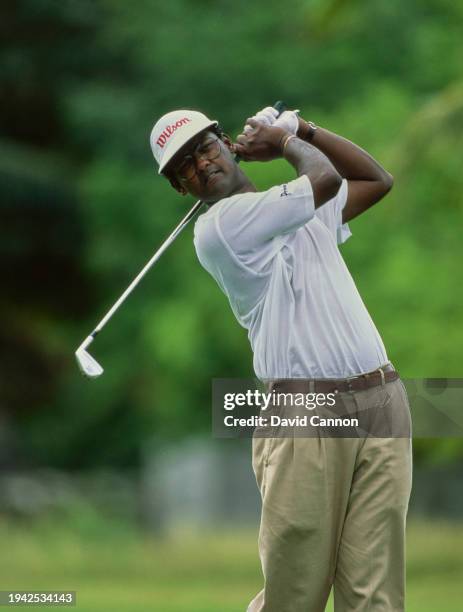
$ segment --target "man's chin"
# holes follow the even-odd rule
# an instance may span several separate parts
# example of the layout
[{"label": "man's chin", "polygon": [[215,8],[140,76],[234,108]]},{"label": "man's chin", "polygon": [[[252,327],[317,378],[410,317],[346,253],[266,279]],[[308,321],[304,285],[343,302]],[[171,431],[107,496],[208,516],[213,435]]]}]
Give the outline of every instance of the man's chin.
[{"label": "man's chin", "polygon": [[206,186],[207,192],[202,199],[205,203],[214,203],[230,195],[230,188],[226,179],[223,174],[216,174],[209,180]]}]

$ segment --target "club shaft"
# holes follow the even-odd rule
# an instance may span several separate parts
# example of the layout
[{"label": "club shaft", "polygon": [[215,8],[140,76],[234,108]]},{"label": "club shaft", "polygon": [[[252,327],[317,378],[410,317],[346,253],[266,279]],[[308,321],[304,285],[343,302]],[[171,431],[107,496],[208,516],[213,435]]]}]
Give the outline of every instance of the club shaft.
[{"label": "club shaft", "polygon": [[131,293],[151,268],[159,259],[164,252],[194,217],[201,207],[203,203],[202,201],[198,200],[182,220],[162,244],[152,257],[128,287],[98,324],[90,336],[93,338],[97,335],[125,300]]}]

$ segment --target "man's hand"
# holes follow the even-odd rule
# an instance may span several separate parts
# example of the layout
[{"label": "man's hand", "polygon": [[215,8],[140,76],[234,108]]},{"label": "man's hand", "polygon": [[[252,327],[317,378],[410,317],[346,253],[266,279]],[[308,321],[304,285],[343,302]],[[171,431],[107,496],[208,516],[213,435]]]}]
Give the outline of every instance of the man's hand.
[{"label": "man's hand", "polygon": [[248,118],[245,124],[251,127],[246,132],[239,135],[236,144],[234,144],[234,150],[244,161],[269,161],[281,157],[282,153],[282,146],[286,138],[292,134],[280,127],[267,126],[252,118]]},{"label": "man's hand", "polygon": [[[268,126],[272,126],[275,122],[278,116],[278,111],[273,107],[266,107],[255,114],[252,118],[261,123]],[[245,134],[252,129],[250,125],[246,124],[244,127],[243,132]]]}]

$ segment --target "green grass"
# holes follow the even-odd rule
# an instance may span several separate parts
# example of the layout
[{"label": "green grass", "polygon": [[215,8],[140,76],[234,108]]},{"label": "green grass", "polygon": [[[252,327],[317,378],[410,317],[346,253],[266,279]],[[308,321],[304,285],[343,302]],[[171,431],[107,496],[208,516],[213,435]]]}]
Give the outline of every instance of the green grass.
[{"label": "green grass", "polygon": [[[76,590],[78,599],[77,610],[84,612],[133,612],[137,610],[163,612],[244,612],[250,599],[261,587],[260,569],[257,555],[255,531],[239,531],[201,534],[179,533],[164,539],[144,538],[129,529],[103,524],[91,528],[80,525],[76,531],[47,523],[33,526],[4,523],[0,521],[0,571],[1,589],[34,590]],[[433,523],[413,523],[409,525],[408,551],[407,612],[460,612],[463,606],[463,526]],[[31,609],[21,605],[18,610]]]}]

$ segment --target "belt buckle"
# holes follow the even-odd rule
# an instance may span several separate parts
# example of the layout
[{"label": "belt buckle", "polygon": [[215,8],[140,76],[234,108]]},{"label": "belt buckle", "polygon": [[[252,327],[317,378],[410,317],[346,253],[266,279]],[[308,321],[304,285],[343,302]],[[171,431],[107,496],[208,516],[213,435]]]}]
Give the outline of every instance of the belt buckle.
[{"label": "belt buckle", "polygon": [[378,374],[380,375],[381,383],[380,383],[382,387],[384,387],[386,383],[385,378],[385,372],[383,368],[385,366],[381,366],[372,372],[364,375],[366,378],[368,384],[368,376],[375,375],[373,374]]}]

